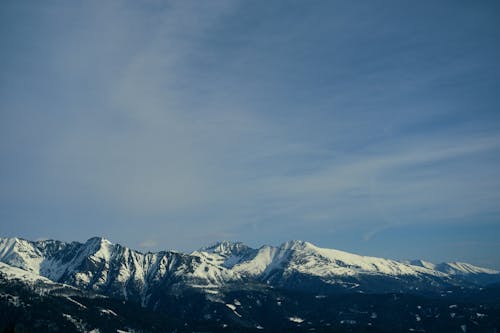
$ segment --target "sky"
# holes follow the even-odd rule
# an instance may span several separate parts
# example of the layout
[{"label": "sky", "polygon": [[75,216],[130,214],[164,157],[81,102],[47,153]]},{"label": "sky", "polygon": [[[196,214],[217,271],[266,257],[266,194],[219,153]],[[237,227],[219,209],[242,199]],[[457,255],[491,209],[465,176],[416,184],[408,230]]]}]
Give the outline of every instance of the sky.
[{"label": "sky", "polygon": [[401,259],[420,258],[436,262],[459,260],[500,270],[500,4],[496,1],[49,1],[4,1],[0,5],[0,236],[84,241],[95,235],[143,251],[170,249],[191,251],[219,240],[241,241],[255,247],[299,238],[321,246],[367,255]]}]

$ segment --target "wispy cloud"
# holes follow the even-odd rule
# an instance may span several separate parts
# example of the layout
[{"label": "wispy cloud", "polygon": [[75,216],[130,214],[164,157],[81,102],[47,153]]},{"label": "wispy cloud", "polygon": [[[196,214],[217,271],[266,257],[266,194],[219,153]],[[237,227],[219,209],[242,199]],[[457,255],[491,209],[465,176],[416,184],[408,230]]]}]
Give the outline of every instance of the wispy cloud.
[{"label": "wispy cloud", "polygon": [[267,236],[266,242],[305,237],[324,239],[348,229],[367,244],[393,227],[424,223],[448,223],[455,219],[475,221],[478,216],[497,214],[500,200],[500,149],[497,87],[499,80],[496,20],[482,6],[458,7],[452,18],[443,4],[414,4],[412,9],[392,4],[385,11],[353,4],[328,3],[290,6],[231,1],[122,3],[39,4],[3,5],[0,35],[6,46],[0,57],[0,64],[7,78],[0,83],[1,126],[0,207],[6,220],[18,221],[4,232],[41,234],[68,239],[73,235],[113,234],[113,239],[123,239],[145,247],[195,248],[221,237],[254,241]]}]

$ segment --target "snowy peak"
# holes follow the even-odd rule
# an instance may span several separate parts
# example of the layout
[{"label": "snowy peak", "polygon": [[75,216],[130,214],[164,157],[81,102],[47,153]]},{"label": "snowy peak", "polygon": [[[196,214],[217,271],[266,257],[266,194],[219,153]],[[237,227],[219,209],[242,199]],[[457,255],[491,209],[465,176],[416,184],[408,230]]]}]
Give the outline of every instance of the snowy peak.
[{"label": "snowy peak", "polygon": [[117,245],[113,244],[108,240],[104,238],[98,237],[93,237],[88,240],[84,245],[93,253],[94,258],[102,259],[108,261],[111,257],[113,253],[117,248]]},{"label": "snowy peak", "polygon": [[237,255],[252,249],[242,242],[220,241],[203,248],[199,251],[218,254],[224,256]]},{"label": "snowy peak", "polygon": [[239,273],[234,270],[232,270],[234,266],[254,256],[257,251],[240,242],[221,241],[197,251],[193,252],[192,255],[199,256],[212,263],[224,269],[228,269],[239,278]]},{"label": "snowy peak", "polygon": [[466,275],[485,274],[489,274],[493,275],[500,274],[500,272],[496,270],[485,268],[479,267],[471,264],[459,262],[445,262],[437,264],[419,259],[408,261],[401,261],[414,266],[421,267],[440,272],[450,275]]},{"label": "snowy peak", "polygon": [[430,262],[424,260],[416,259],[418,260],[413,260],[409,261],[409,265],[410,263],[411,265],[425,268],[433,270],[435,270],[436,266],[436,265]]},{"label": "snowy peak", "polygon": [[471,264],[458,262],[451,262],[449,263],[442,263],[435,266],[435,269],[441,272],[452,275],[458,275],[479,274],[500,274],[500,272],[496,270],[485,268],[475,266]]},{"label": "snowy peak", "polygon": [[7,263],[12,266],[17,267],[32,273],[38,274],[43,257],[43,254],[30,242],[26,240],[18,238],[0,238],[0,261]]},{"label": "snowy peak", "polygon": [[95,237],[89,238],[85,243],[86,245],[95,246],[99,246],[99,247],[103,245],[112,245],[114,244],[105,238],[96,236]]},{"label": "snowy peak", "polygon": [[333,249],[321,248],[307,242],[293,242],[291,245],[285,242],[285,248],[289,247],[293,252],[289,268],[299,272],[317,276],[327,277],[342,276],[359,276],[360,274],[371,275],[402,276],[416,276],[422,274],[443,275],[426,268],[414,267],[410,265],[401,263],[394,260],[359,255]]},{"label": "snowy peak", "polygon": [[[445,263],[436,265],[423,260],[404,262],[388,259],[365,256],[316,246],[308,242],[296,240],[286,242],[276,247],[266,245],[255,250],[240,242],[223,241],[189,254],[167,251],[155,253],[143,253],[115,244],[104,238],[94,237],[83,243],[66,243],[52,240],[32,242],[16,238],[0,238],[0,262],[36,275],[40,275],[53,281],[112,295],[137,298],[144,302],[153,289],[168,286],[179,286],[207,290],[245,281],[250,281],[283,287],[290,286],[294,288],[304,285],[304,280],[315,281],[324,285],[345,288],[355,288],[370,281],[390,281],[395,288],[405,288],[417,281],[427,286],[443,285],[468,281],[481,285],[491,281],[500,280],[500,272],[463,263]],[[365,288],[370,291],[375,289]]]},{"label": "snowy peak", "polygon": [[315,246],[314,245],[308,242],[299,240],[291,240],[281,244],[279,248],[283,250],[301,250],[310,249]]}]

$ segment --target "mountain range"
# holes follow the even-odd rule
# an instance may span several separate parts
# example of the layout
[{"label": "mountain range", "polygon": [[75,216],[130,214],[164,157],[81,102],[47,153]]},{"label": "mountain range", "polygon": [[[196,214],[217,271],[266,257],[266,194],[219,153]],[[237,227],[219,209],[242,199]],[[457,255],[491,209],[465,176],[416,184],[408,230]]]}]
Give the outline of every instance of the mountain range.
[{"label": "mountain range", "polygon": [[[255,249],[239,242],[223,241],[190,253],[167,251],[143,253],[95,236],[84,243],[52,240],[30,241],[19,238],[0,238],[0,280],[4,290],[0,298],[11,311],[19,296],[5,291],[15,285],[15,290],[42,297],[40,302],[46,302],[43,296],[57,297],[64,296],[69,308],[66,312],[80,312],[84,303],[105,299],[109,302],[117,301],[120,307],[137,307],[136,313],[149,309],[177,319],[169,321],[177,331],[188,325],[202,325],[197,328],[214,327],[215,331],[221,327],[251,330],[277,329],[342,329],[362,322],[366,328],[378,320],[385,323],[378,328],[394,329],[384,319],[370,317],[373,313],[361,321],[359,315],[339,319],[336,325],[327,326],[325,319],[313,327],[302,317],[311,317],[310,312],[322,302],[332,307],[331,300],[346,295],[360,303],[359,297],[371,297],[372,301],[364,303],[378,306],[381,298],[397,295],[433,301],[435,305],[446,299],[465,300],[478,307],[478,295],[484,295],[484,290],[500,282],[500,271],[457,262],[434,264],[423,260],[401,261],[359,255],[332,249],[321,248],[305,241],[290,241],[277,246],[265,246]],[[278,306],[277,312],[283,311],[285,299],[296,301],[293,312],[286,312],[279,320],[261,312],[263,308]],[[67,314],[57,322],[71,322],[76,331],[90,331],[92,319],[87,318],[87,324],[82,323],[77,314]],[[151,325],[130,324],[147,332]],[[109,330],[115,332],[123,323],[123,319]],[[481,317],[488,325],[480,327],[493,327],[497,321],[491,322]],[[319,315],[327,310],[321,307],[314,311]],[[415,323],[416,327],[424,325],[420,320]],[[243,299],[254,303],[245,305]],[[101,308],[95,312],[102,314]]]}]

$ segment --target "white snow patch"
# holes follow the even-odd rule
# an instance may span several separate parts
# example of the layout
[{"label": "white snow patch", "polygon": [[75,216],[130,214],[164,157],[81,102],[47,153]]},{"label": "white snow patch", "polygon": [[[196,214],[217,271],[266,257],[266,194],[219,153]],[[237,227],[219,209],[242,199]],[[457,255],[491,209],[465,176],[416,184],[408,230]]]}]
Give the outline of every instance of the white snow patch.
[{"label": "white snow patch", "polygon": [[100,309],[100,312],[108,315],[112,315],[118,317],[118,315],[113,311],[109,309]]},{"label": "white snow patch", "polygon": [[84,305],[78,302],[70,297],[66,296],[65,298],[81,307],[82,308],[86,309],[88,308]]},{"label": "white snow patch", "polygon": [[90,282],[90,278],[87,274],[82,272],[79,272],[75,274],[75,279],[77,282],[77,284],[88,284]]},{"label": "white snow patch", "polygon": [[236,306],[232,304],[225,304],[228,308],[234,311],[236,310]]},{"label": "white snow patch", "polygon": [[292,316],[294,317],[290,317],[288,318],[291,322],[300,323],[304,322],[304,319],[297,316]]},{"label": "white snow patch", "polygon": [[204,289],[204,292],[208,294],[212,294],[215,295],[219,294],[219,291],[218,290],[208,289]]},{"label": "white snow patch", "polygon": [[232,310],[235,315],[241,318],[243,316],[236,311],[236,306],[233,304],[225,304],[228,308]]}]

